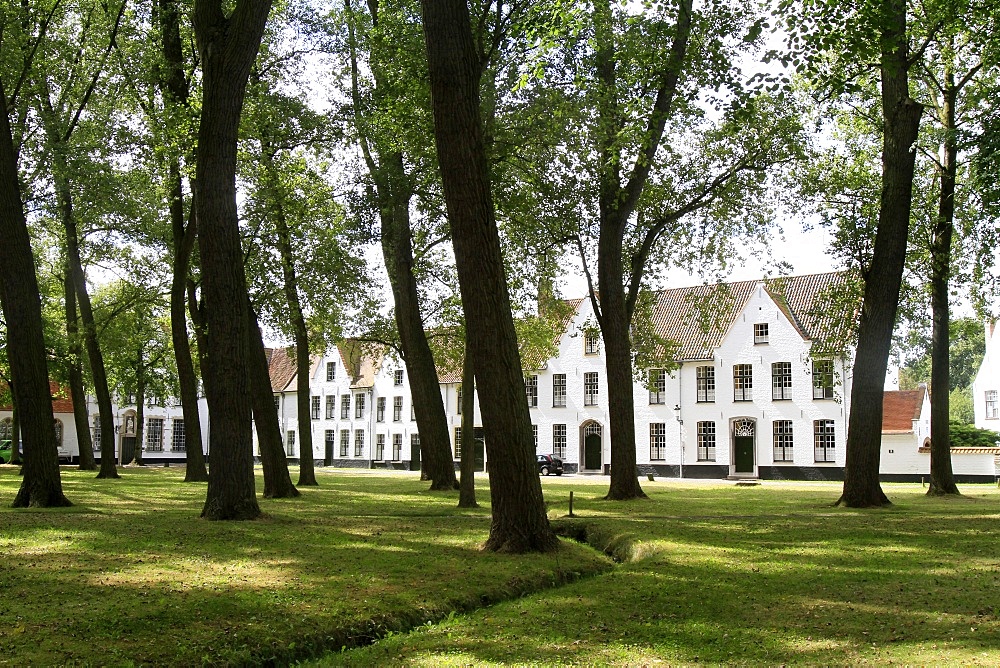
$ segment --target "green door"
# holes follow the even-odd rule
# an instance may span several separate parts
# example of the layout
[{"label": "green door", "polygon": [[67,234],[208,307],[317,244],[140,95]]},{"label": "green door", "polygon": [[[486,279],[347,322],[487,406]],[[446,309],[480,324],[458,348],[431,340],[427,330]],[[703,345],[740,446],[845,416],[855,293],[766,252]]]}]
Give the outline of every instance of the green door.
[{"label": "green door", "polygon": [[735,458],[735,473],[754,473],[754,438],[751,436],[736,436],[734,440]]},{"label": "green door", "polygon": [[419,440],[411,440],[411,456],[410,471],[416,471],[421,470],[421,456]]},{"label": "green door", "polygon": [[136,440],[136,436],[123,436],[121,442],[121,457],[120,461],[121,465],[128,464],[132,462],[135,456]]},{"label": "green door", "polygon": [[602,440],[600,435],[596,434],[590,434],[585,437],[585,445],[584,468],[590,470],[596,470],[601,468],[602,458]]}]

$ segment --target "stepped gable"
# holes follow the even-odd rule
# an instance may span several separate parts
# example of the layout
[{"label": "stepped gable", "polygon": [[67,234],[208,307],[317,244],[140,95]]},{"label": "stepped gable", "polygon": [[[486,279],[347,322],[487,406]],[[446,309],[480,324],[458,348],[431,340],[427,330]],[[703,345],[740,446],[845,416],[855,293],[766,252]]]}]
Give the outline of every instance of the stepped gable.
[{"label": "stepped gable", "polygon": [[274,349],[267,349],[269,364],[269,374],[273,392],[281,392],[287,390],[296,373],[296,365],[293,354],[292,348],[276,348]]},{"label": "stepped gable", "polygon": [[370,388],[374,386],[375,376],[381,367],[388,349],[385,345],[354,339],[344,339],[337,344],[344,368],[351,376],[351,388]]},{"label": "stepped gable", "polygon": [[903,434],[913,432],[913,421],[919,419],[923,402],[925,390],[921,388],[916,390],[890,391],[884,391],[883,399],[882,433]]},{"label": "stepped gable", "polygon": [[758,285],[762,283],[769,294],[803,338],[811,340],[837,333],[847,318],[839,317],[839,310],[829,308],[828,297],[847,287],[847,275],[844,271],[830,273],[714,284],[664,290],[658,293],[653,311],[653,324],[657,335],[678,345],[676,357],[679,361],[712,359],[717,348]]}]

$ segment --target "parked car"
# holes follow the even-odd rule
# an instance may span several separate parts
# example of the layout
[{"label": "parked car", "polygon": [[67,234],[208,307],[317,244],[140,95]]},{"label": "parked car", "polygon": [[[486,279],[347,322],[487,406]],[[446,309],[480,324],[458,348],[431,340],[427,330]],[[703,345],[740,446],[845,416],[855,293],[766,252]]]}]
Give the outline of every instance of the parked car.
[{"label": "parked car", "polygon": [[540,475],[548,476],[549,474],[562,475],[564,471],[562,460],[552,455],[538,455],[537,459]]},{"label": "parked car", "polygon": [[0,462],[5,464],[10,462],[13,456],[12,445],[12,440],[5,440],[0,443]]}]

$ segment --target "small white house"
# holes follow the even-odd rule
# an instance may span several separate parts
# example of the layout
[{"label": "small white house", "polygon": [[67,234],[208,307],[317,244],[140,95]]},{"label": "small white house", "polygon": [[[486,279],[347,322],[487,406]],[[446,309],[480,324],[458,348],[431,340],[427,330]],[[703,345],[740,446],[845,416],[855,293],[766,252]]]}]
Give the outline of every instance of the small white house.
[{"label": "small white house", "polygon": [[975,418],[975,426],[984,429],[988,429],[1000,432],[1000,336],[996,322],[985,322],[985,354],[979,370],[973,383],[973,395]]}]

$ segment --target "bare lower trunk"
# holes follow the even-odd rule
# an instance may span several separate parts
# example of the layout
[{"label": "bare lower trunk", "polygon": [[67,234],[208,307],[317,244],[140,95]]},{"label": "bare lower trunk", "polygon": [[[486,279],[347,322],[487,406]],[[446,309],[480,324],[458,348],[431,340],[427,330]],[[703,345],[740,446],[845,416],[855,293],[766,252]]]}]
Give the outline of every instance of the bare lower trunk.
[{"label": "bare lower trunk", "polygon": [[906,33],[906,6],[904,0],[887,0],[887,21],[882,34],[883,47],[881,73],[883,116],[882,187],[879,220],[871,265],[865,277],[865,287],[854,368],[843,493],[838,502],[850,507],[875,507],[891,504],[879,485],[879,471],[884,380],[896,318],[909,226],[915,155],[912,147],[916,140],[922,107],[910,98],[908,88]]},{"label": "bare lower trunk", "polygon": [[72,505],[62,492],[57,449],[38,286],[33,255],[21,200],[16,159],[7,112],[8,105],[3,85],[0,79],[0,240],[0,303],[7,328],[7,345],[12,383],[13,403],[17,408],[18,422],[26,425],[21,485],[13,503],[15,507],[51,507]]},{"label": "bare lower trunk", "polygon": [[[139,466],[144,466],[143,454],[145,427],[145,384],[141,381],[137,384],[136,399],[136,427],[135,446],[133,451],[135,463]],[[140,376],[143,372],[141,368],[137,370]]]},{"label": "bare lower trunk", "polygon": [[305,328],[305,324],[300,312],[299,321],[301,325],[301,330],[296,332],[297,380],[297,406],[300,452],[300,476],[297,486],[318,486],[315,474],[312,432],[310,382],[310,360],[308,338]]},{"label": "bare lower trunk", "polygon": [[461,453],[460,464],[461,471],[459,503],[458,508],[473,508],[478,507],[475,489],[475,449],[474,445],[475,423],[474,419],[475,399],[475,379],[470,358],[466,355],[463,363],[462,384],[463,391],[462,398],[462,435],[464,446]]},{"label": "bare lower trunk", "polygon": [[464,0],[422,0],[422,5],[435,126],[435,137],[467,327],[468,351],[482,398],[481,409],[488,458],[493,520],[485,550],[517,553],[554,550],[559,543],[548,522],[537,471],[529,411],[494,210],[480,116],[479,93],[482,71],[472,35],[467,5]]},{"label": "bare lower trunk", "polygon": [[69,353],[66,370],[72,398],[79,453],[78,458],[78,466],[80,470],[92,471],[97,470],[93,450],[82,368],[82,351],[80,346],[75,292],[68,268],[64,281],[64,293]]},{"label": "bare lower trunk", "polygon": [[258,324],[255,317],[250,325],[250,342],[251,364],[249,371],[251,390],[253,397],[253,412],[263,472],[264,484],[263,497],[268,498],[291,498],[299,496],[299,492],[292,483],[283,446],[280,426],[274,406],[274,397],[271,386],[265,349]]}]

